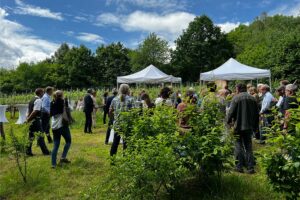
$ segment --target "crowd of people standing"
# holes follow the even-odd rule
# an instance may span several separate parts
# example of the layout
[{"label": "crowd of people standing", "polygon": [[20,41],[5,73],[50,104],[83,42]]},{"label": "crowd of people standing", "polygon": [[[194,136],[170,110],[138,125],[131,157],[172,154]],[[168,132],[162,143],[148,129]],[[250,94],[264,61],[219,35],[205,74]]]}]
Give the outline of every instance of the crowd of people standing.
[{"label": "crowd of people standing", "polygon": [[[254,173],[254,158],[252,150],[252,140],[254,136],[262,145],[265,141],[265,127],[270,127],[274,118],[274,107],[283,119],[288,119],[290,114],[289,109],[296,108],[300,105],[295,96],[297,88],[295,84],[290,84],[285,80],[280,82],[280,86],[276,89],[276,93],[273,97],[269,86],[265,84],[258,84],[256,87],[251,84],[237,84],[233,93],[227,86],[218,90],[214,83],[208,83],[205,91],[196,92],[194,88],[189,88],[183,96],[179,90],[173,91],[173,87],[163,87],[155,100],[151,100],[150,96],[144,89],[135,97],[131,91],[129,85],[125,84],[121,84],[119,90],[113,89],[111,97],[107,91],[102,95],[103,121],[103,125],[108,122],[108,126],[104,143],[107,145],[113,137],[110,151],[110,155],[114,156],[117,152],[118,147],[121,141],[121,137],[116,130],[120,123],[119,117],[122,112],[129,111],[133,108],[151,109],[161,106],[168,106],[178,110],[178,112],[184,112],[189,104],[193,105],[199,108],[199,112],[207,107],[210,101],[217,101],[222,112],[227,113],[224,119],[225,127],[232,127],[236,136],[235,141],[236,170],[241,173],[245,164],[249,173]],[[66,158],[71,145],[71,135],[69,126],[72,122],[68,100],[64,96],[63,92],[59,90],[55,91],[52,87],[48,87],[44,90],[38,87],[35,92],[36,96],[29,102],[27,122],[30,122],[29,137],[29,144],[26,151],[27,155],[33,156],[32,149],[32,143],[36,135],[38,144],[44,155],[51,155],[51,162],[54,169],[57,165],[57,154],[62,136],[66,142],[61,156],[60,163],[70,163],[70,161]],[[91,134],[93,128],[96,124],[96,114],[100,107],[97,103],[97,92],[92,89],[88,89],[84,98],[79,99],[75,108],[80,111],[83,111],[85,115],[84,133]],[[179,126],[184,129],[190,129],[188,122],[190,117],[186,116],[178,119]],[[44,139],[43,134],[45,134],[49,143],[54,143],[52,152],[49,151]],[[282,129],[288,130],[287,120],[283,120]],[[52,128],[53,140],[50,133],[50,128]],[[126,148],[126,141],[123,141],[123,147]]]}]

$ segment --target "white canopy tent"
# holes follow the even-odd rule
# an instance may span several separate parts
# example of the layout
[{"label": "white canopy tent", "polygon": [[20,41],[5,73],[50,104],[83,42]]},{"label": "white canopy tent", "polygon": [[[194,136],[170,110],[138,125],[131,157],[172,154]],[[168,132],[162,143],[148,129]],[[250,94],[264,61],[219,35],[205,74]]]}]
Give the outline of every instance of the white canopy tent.
[{"label": "white canopy tent", "polygon": [[260,69],[245,65],[232,58],[231,58],[219,67],[211,71],[203,73],[200,74],[200,82],[202,81],[206,81],[227,80],[253,80],[263,78],[269,78],[270,84],[270,88],[271,86],[271,74],[270,70]]},{"label": "white canopy tent", "polygon": [[181,83],[182,79],[178,77],[175,77],[171,75],[168,75],[161,71],[159,69],[152,65],[151,65],[140,71],[130,75],[117,77],[117,84],[122,83],[148,83],[152,84],[159,83]]}]

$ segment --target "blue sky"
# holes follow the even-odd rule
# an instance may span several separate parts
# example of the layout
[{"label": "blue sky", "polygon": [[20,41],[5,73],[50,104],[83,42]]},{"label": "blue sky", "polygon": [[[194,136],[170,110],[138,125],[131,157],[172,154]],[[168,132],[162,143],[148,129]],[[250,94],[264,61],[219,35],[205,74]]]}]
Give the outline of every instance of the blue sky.
[{"label": "blue sky", "polygon": [[0,0],[0,67],[12,67],[23,61],[38,61],[50,56],[62,42],[66,42],[72,45],[78,45],[83,44],[93,50],[100,45],[119,41],[129,48],[134,48],[151,32],[155,32],[161,37],[169,41],[170,47],[174,47],[174,41],[188,25],[188,24],[195,16],[204,14],[209,16],[224,32],[228,32],[236,27],[241,23],[246,24],[252,22],[255,17],[260,15],[262,12],[266,12],[270,15],[278,14],[299,16],[300,12],[300,0],[84,0]]}]

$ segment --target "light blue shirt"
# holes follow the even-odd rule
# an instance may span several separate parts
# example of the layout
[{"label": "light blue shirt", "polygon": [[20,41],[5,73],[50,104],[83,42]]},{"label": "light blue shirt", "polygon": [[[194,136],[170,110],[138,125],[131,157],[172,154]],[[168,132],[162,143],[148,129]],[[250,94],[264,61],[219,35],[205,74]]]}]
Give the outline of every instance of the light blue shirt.
[{"label": "light blue shirt", "polygon": [[263,99],[262,104],[261,110],[260,113],[263,113],[269,109],[270,109],[271,105],[272,102],[274,98],[272,94],[270,92],[266,92]]},{"label": "light blue shirt", "polygon": [[46,93],[45,93],[42,98],[42,112],[45,112],[50,114],[50,109],[51,97]]}]

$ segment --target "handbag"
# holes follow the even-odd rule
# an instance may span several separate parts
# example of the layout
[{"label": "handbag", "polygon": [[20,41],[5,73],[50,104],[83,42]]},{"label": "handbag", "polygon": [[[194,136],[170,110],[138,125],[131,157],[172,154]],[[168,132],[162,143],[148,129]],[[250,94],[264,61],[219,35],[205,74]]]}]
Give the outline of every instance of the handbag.
[{"label": "handbag", "polygon": [[64,102],[64,107],[62,117],[62,123],[64,126],[68,126],[74,123],[75,121],[72,117],[71,115],[70,108],[65,105],[65,104]]}]

